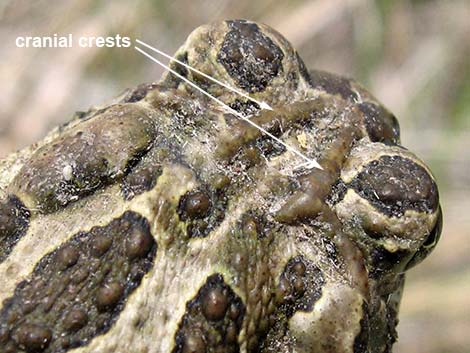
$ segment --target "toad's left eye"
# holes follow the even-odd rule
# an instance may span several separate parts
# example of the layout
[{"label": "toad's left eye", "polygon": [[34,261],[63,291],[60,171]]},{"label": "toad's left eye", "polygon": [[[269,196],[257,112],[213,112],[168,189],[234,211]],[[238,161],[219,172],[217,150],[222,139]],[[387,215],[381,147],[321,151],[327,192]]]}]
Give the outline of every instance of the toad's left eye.
[{"label": "toad's left eye", "polygon": [[[262,101],[270,105],[281,105],[297,98],[297,90],[303,90],[310,79],[304,63],[292,46],[283,36],[274,30],[264,25],[245,20],[231,20],[215,22],[209,25],[201,26],[190,35],[184,45],[179,49],[175,55],[179,60],[213,78],[249,95],[258,101]],[[246,99],[239,94],[234,94],[225,87],[215,83],[203,75],[187,69],[172,61],[170,66],[191,81],[236,110],[251,112],[259,109],[258,104]],[[195,88],[168,73],[163,80],[164,85],[188,92],[193,92]]]},{"label": "toad's left eye", "polygon": [[[441,213],[437,186],[432,176],[423,163],[408,151],[400,147],[386,146],[380,143],[368,143],[360,146],[352,151],[341,174],[341,192],[334,207],[339,217],[357,229],[354,236],[360,245],[369,253],[372,266],[397,271],[401,271],[412,266],[430,253],[439,237],[441,227],[439,223]],[[385,265],[376,262],[390,262]]]}]

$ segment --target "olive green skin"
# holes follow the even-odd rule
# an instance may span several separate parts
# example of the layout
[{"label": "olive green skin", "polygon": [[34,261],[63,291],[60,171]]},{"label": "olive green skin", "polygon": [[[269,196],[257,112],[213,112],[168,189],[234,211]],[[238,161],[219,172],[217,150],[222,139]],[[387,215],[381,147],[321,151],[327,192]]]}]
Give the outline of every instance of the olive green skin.
[{"label": "olive green skin", "polygon": [[442,226],[437,187],[429,169],[413,153],[400,146],[398,120],[356,82],[320,71],[308,71],[297,53],[283,36],[265,25],[239,20],[221,22],[197,28],[174,56],[196,68],[269,104],[274,110],[268,111],[172,62],[173,68],[299,151],[319,162],[323,169],[297,168],[304,161],[169,73],[157,83],[146,84],[125,92],[110,104],[76,115],[69,123],[54,130],[42,141],[0,161],[0,320],[0,352],[300,352],[390,352],[397,337],[398,310],[406,270],[420,262],[436,245]]}]

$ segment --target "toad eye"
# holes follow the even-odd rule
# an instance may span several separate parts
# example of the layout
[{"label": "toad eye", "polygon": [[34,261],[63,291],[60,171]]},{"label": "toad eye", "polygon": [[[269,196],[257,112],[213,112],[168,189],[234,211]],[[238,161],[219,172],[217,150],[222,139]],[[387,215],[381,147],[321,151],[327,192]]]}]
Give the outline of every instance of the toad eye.
[{"label": "toad eye", "polygon": [[373,269],[402,271],[416,264],[429,254],[438,241],[442,223],[437,186],[431,174],[421,161],[410,152],[400,147],[389,146],[379,143],[362,144],[352,151],[341,174],[342,191],[334,207],[339,217],[359,230],[352,235],[365,252]]},{"label": "toad eye", "polygon": [[[295,95],[297,89],[305,86],[309,79],[309,75],[302,60],[289,42],[279,33],[264,25],[245,20],[231,20],[217,22],[200,27],[192,33],[182,47],[178,49],[175,57],[197,70],[239,91],[243,91],[258,101],[274,105],[291,100]],[[195,71],[189,70],[174,62],[169,65],[187,79],[193,82],[237,111],[252,112],[260,108],[258,104],[232,92]],[[168,73],[163,81],[164,85],[188,92],[195,91],[191,86]]]}]

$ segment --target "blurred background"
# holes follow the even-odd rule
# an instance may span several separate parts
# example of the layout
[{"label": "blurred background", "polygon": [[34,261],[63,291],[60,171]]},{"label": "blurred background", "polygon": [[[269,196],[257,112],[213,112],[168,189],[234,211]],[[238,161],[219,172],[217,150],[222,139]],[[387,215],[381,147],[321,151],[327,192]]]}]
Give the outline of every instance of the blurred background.
[{"label": "blurred background", "polygon": [[377,96],[399,119],[402,131],[402,144],[416,153],[431,167],[439,184],[444,217],[444,228],[440,244],[427,260],[409,273],[401,309],[398,341],[394,353],[470,353],[470,69],[470,1],[352,0],[283,1],[265,0],[212,1],[208,0],[140,0],[128,1],[66,0],[52,2],[48,0],[0,0],[0,158],[41,138],[51,128],[70,119],[74,112],[105,102],[128,87],[159,79],[162,70],[131,48],[67,48],[55,49],[15,48],[16,36],[44,36],[73,34],[75,38],[82,36],[113,36],[117,34],[141,39],[172,54],[196,26],[219,19],[244,18],[265,23],[275,28],[294,44],[309,68],[323,69],[355,78]]}]

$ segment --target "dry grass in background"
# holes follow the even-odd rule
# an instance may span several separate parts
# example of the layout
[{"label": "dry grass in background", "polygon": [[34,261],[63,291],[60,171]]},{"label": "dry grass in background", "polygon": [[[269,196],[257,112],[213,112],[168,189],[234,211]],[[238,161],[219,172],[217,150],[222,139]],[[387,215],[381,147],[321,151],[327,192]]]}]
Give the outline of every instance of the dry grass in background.
[{"label": "dry grass in background", "polygon": [[40,139],[50,128],[69,119],[75,110],[86,110],[90,105],[99,104],[116,95],[126,87],[158,79],[161,74],[160,68],[130,49],[16,49],[15,38],[19,35],[50,35],[54,33],[81,35],[113,35],[117,33],[149,42],[168,52],[174,52],[193,28],[204,23],[227,18],[245,18],[269,24],[285,35],[299,51],[308,67],[327,70],[356,78],[367,87],[398,116],[402,129],[402,144],[415,152],[430,165],[438,181],[445,218],[444,229],[440,244],[431,257],[409,274],[400,316],[399,337],[395,353],[462,353],[470,350],[470,264],[468,258],[470,251],[470,218],[467,214],[470,209],[470,4],[468,0],[442,1],[330,0],[281,2],[272,0],[204,1],[179,0],[171,1],[146,0],[126,1],[67,0],[61,1],[1,0],[0,5],[0,140],[0,157]]}]

